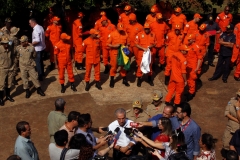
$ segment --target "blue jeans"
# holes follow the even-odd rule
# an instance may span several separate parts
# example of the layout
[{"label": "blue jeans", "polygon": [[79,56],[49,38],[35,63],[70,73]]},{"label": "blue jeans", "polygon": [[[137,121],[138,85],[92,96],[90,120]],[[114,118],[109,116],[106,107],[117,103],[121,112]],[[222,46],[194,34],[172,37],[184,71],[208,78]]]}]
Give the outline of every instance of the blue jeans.
[{"label": "blue jeans", "polygon": [[43,59],[42,55],[43,57],[43,51],[37,51],[36,54],[36,60],[35,58],[37,73],[38,71],[38,77],[40,77],[44,76],[44,70]]}]

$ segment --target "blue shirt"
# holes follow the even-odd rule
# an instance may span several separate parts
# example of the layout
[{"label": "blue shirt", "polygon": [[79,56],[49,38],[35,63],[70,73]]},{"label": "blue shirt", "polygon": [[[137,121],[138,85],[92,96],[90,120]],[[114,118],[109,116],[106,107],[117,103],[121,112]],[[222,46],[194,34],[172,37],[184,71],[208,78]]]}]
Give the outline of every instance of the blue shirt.
[{"label": "blue shirt", "polygon": [[22,160],[39,160],[38,153],[33,143],[30,139],[25,138],[19,135],[16,140],[15,145],[15,147],[14,154],[19,156]]},{"label": "blue shirt", "polygon": [[[236,36],[232,33],[229,34],[225,32],[220,36],[220,39],[223,39],[224,42],[227,42],[236,43]],[[223,45],[220,45],[220,47],[219,54],[223,56],[232,56],[232,54],[233,48],[227,47]]]}]

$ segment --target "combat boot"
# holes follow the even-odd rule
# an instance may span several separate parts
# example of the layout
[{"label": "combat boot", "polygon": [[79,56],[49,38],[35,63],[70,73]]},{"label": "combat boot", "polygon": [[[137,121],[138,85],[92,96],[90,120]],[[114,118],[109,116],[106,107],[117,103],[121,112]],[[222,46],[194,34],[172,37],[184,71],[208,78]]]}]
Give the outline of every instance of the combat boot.
[{"label": "combat boot", "polygon": [[137,84],[138,87],[141,87],[142,80],[141,77],[138,77]]},{"label": "combat boot", "polygon": [[86,70],[83,65],[82,63],[78,63],[77,70]]},{"label": "combat boot", "polygon": [[90,87],[90,86],[89,82],[86,82],[85,91],[89,91]]},{"label": "combat boot", "polygon": [[71,83],[71,88],[75,93],[77,90],[75,86],[74,83]]},{"label": "combat boot", "polygon": [[38,87],[37,90],[37,94],[42,95],[40,96],[45,96],[45,94],[42,90],[41,87]]},{"label": "combat boot", "polygon": [[129,84],[126,77],[123,77],[123,82],[121,83],[128,87],[131,85]]},{"label": "combat boot", "polygon": [[65,89],[66,91],[64,84],[61,84],[61,93],[65,93]]},{"label": "combat boot", "polygon": [[105,67],[104,74],[108,74],[110,70],[109,65],[105,65]]},{"label": "combat boot", "polygon": [[148,76],[148,84],[149,82],[150,86],[154,86],[154,85],[153,81],[152,76]]},{"label": "combat boot", "polygon": [[100,90],[102,90],[102,88],[99,81],[96,81],[96,86],[95,84],[96,88],[98,88]]},{"label": "combat boot", "polygon": [[114,80],[114,76],[109,77],[111,78],[110,81],[110,85],[108,85],[112,88],[114,88],[114,82],[115,84]]},{"label": "combat boot", "polygon": [[13,102],[15,101],[10,95],[10,88],[6,88],[6,100],[10,100],[8,101]]},{"label": "combat boot", "polygon": [[30,98],[31,94],[29,90],[29,89],[24,90],[26,91],[26,96],[24,97],[29,98]]},{"label": "combat boot", "polygon": [[3,97],[4,91],[0,91],[0,106],[4,106],[4,102]]}]

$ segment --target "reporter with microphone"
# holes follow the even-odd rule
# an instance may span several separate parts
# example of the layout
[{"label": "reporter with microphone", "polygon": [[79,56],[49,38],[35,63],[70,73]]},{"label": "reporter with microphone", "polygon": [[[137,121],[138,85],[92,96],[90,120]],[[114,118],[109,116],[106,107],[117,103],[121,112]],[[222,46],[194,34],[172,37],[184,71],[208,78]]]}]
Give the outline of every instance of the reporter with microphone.
[{"label": "reporter with microphone", "polygon": [[132,137],[131,137],[124,132],[125,128],[131,128],[130,123],[134,121],[132,121],[127,119],[126,116],[126,111],[122,108],[120,108],[115,111],[115,115],[117,120],[113,121],[108,127],[110,132],[111,130],[113,133],[117,129],[115,128],[119,128],[119,131],[114,138],[113,156],[113,159],[115,160],[119,160],[124,157],[129,157],[133,155],[134,154],[133,149],[135,142]]}]

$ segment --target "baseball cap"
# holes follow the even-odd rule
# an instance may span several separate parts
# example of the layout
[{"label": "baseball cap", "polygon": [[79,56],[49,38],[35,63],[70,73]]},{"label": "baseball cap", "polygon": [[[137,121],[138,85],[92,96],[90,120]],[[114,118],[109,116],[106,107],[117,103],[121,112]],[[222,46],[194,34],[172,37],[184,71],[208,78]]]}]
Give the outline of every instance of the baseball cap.
[{"label": "baseball cap", "polygon": [[101,22],[102,21],[108,20],[106,16],[103,15],[101,18]]},{"label": "baseball cap", "polygon": [[150,28],[150,25],[147,23],[145,23],[144,26],[144,28]]},{"label": "baseball cap", "polygon": [[185,46],[184,44],[180,46],[179,50],[188,51],[191,49],[186,45]]},{"label": "baseball cap", "polygon": [[120,30],[124,30],[123,24],[122,23],[118,23],[117,25],[117,29]]},{"label": "baseball cap", "polygon": [[91,29],[89,33],[92,34],[100,34],[98,33],[100,32],[95,29]]},{"label": "baseball cap", "polygon": [[1,40],[1,43],[9,43],[9,39],[5,36],[3,36]]},{"label": "baseball cap", "polygon": [[207,25],[205,24],[201,24],[199,28],[199,29],[203,31],[204,30],[206,29]]},{"label": "baseball cap", "polygon": [[5,22],[11,23],[12,22],[11,18],[7,18],[6,17]]},{"label": "baseball cap", "polygon": [[156,16],[157,19],[162,19],[163,18],[161,13],[157,13]]},{"label": "baseball cap", "polygon": [[101,11],[100,14],[102,16],[106,16],[106,12],[105,11]]},{"label": "baseball cap", "polygon": [[157,11],[156,7],[152,7],[150,11],[153,13],[155,13]]},{"label": "baseball cap", "polygon": [[21,36],[20,40],[19,38],[20,42],[24,42],[28,41],[28,37],[24,35],[22,36]]},{"label": "baseball cap", "polygon": [[163,93],[159,90],[154,90],[152,94],[152,99],[156,101],[157,101],[163,97]]},{"label": "baseball cap", "polygon": [[176,12],[181,12],[181,8],[179,7],[178,7],[173,10]]},{"label": "baseball cap", "polygon": [[10,30],[11,35],[15,36],[18,32],[20,29],[21,28],[14,27],[13,26]]},{"label": "baseball cap", "polygon": [[233,30],[234,29],[234,25],[230,23],[226,28],[228,29],[226,30]]},{"label": "baseball cap", "polygon": [[193,34],[189,34],[187,37],[188,40],[192,39],[190,40],[192,40],[196,38],[197,37]]},{"label": "baseball cap", "polygon": [[142,102],[141,98],[135,98],[133,101],[132,106],[133,108],[137,107],[135,108],[140,108],[141,110],[142,106]]},{"label": "baseball cap", "polygon": [[194,18],[202,18],[202,16],[200,14],[196,13],[195,15],[194,13]]},{"label": "baseball cap", "polygon": [[52,18],[52,21],[59,21],[61,19],[59,17],[55,16]]},{"label": "baseball cap", "polygon": [[240,95],[240,88],[236,93],[239,97]]},{"label": "baseball cap", "polygon": [[129,11],[131,8],[131,6],[130,5],[126,5],[124,8],[125,11]]},{"label": "baseball cap", "polygon": [[83,17],[84,15],[82,12],[78,12],[78,17]]},{"label": "baseball cap", "polygon": [[132,12],[129,16],[129,20],[135,21],[136,19],[136,15],[133,13]]},{"label": "baseball cap", "polygon": [[62,33],[60,37],[62,40],[68,40],[72,37],[66,34],[67,33]]}]

